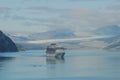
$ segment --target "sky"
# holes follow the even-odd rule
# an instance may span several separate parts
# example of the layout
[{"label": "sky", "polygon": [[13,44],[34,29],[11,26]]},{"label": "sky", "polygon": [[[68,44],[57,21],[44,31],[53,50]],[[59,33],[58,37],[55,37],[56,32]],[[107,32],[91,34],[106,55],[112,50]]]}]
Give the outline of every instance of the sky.
[{"label": "sky", "polygon": [[0,0],[0,30],[11,32],[44,32],[52,30],[66,29],[71,30],[75,32],[80,34],[80,32],[85,32],[96,29],[97,28],[112,25],[119,25],[120,27],[120,0]]}]

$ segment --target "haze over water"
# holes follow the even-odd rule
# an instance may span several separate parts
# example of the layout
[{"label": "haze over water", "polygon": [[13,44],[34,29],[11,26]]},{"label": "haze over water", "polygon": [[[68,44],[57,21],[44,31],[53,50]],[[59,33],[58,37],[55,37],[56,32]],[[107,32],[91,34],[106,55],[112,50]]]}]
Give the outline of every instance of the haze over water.
[{"label": "haze over water", "polygon": [[65,56],[64,59],[58,59],[51,57],[47,57],[46,58],[45,53],[42,49],[42,51],[30,51],[14,53],[0,53],[0,76],[1,80],[120,80],[120,65],[119,60],[120,62],[120,57],[119,52],[113,52],[98,50],[100,51],[85,51],[73,50],[69,50],[67,51]]}]

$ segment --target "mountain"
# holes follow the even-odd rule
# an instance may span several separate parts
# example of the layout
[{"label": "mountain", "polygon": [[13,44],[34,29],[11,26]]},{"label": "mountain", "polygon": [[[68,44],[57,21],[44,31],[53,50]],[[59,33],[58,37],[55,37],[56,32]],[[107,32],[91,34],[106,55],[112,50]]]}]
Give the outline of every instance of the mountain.
[{"label": "mountain", "polygon": [[119,50],[120,48],[120,33],[119,35],[113,36],[109,38],[107,38],[101,41],[105,41],[103,42],[108,43],[108,47],[107,45],[104,49],[117,50]]},{"label": "mountain", "polygon": [[12,38],[15,42],[28,41],[37,40],[50,39],[59,39],[63,38],[61,39],[66,38],[72,38],[76,37],[76,36],[73,31],[72,31],[68,29],[63,29],[65,30],[61,29],[59,30],[54,30],[46,32],[38,33],[7,33],[8,37],[9,35],[11,39]]},{"label": "mountain", "polygon": [[49,38],[54,39],[55,38],[60,39],[63,38],[61,39],[66,38],[71,38],[76,37],[76,36],[72,30],[68,29],[60,29],[58,30],[54,30],[42,33],[41,35],[49,36]]},{"label": "mountain", "polygon": [[[48,44],[35,44],[25,43],[28,41],[42,40],[53,39],[59,39],[63,38],[61,39],[65,38],[63,39],[68,38],[72,38],[76,37],[76,36],[72,30],[66,29],[61,29],[57,30],[53,30],[45,32],[35,33],[24,33],[26,32],[19,33],[21,32],[15,33],[13,32],[5,33],[17,44],[18,48],[27,50],[36,49],[45,49]],[[68,44],[73,44],[73,42],[66,42],[66,44],[70,43]]]},{"label": "mountain", "polygon": [[118,45],[116,41],[120,40],[120,26],[114,25],[110,25],[112,26],[107,26],[99,28],[93,31],[94,34],[97,35],[102,35],[111,36],[107,38],[96,39],[99,41],[104,41],[104,43],[106,43],[110,46],[104,47],[107,48],[112,48],[110,47],[114,48],[112,47],[116,48],[114,47],[115,45],[118,46],[119,44]]},{"label": "mountain", "polygon": [[[50,43],[43,43],[33,44],[28,42],[31,41],[37,41],[42,40],[57,39],[65,39],[74,38],[78,38],[91,37],[89,36],[84,36],[84,33],[83,36],[79,36],[75,34],[75,32],[69,29],[60,29],[58,30],[53,30],[45,32],[39,33],[8,33],[7,35],[11,37],[15,42],[15,44],[16,42],[19,48],[20,46],[20,49],[24,49],[29,50],[34,49],[32,50],[39,49],[37,50],[43,49],[47,48],[45,47]],[[94,40],[90,41],[92,40],[78,41],[72,41],[60,42],[56,42],[60,44],[61,44],[66,47],[70,49],[99,49],[104,47],[105,45],[106,47],[106,43],[103,42],[105,41],[100,41],[96,39]],[[103,39],[105,38],[100,38]],[[93,34],[92,36],[94,36]]]},{"label": "mountain", "polygon": [[99,28],[93,31],[94,34],[97,35],[113,35],[111,36],[119,35],[120,33],[120,26],[114,25],[110,25],[112,26],[107,26]]},{"label": "mountain", "polygon": [[12,40],[16,42],[23,41],[29,41],[34,39],[30,36],[32,34],[30,33],[18,33],[20,32],[16,33],[12,32],[13,33],[6,33],[6,35],[10,37],[12,39],[14,39]]},{"label": "mountain", "polygon": [[7,36],[1,31],[0,32],[0,52],[17,52],[18,50],[14,42]]},{"label": "mountain", "polygon": [[116,50],[120,50],[120,39],[117,39],[119,40],[114,41],[106,47],[105,48],[105,49]]}]

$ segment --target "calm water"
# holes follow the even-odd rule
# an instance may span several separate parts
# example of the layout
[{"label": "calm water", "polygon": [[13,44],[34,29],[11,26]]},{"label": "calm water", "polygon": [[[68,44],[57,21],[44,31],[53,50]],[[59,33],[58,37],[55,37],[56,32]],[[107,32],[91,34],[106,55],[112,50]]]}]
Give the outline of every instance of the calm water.
[{"label": "calm water", "polygon": [[0,80],[120,80],[120,52],[103,51],[99,50],[93,51],[80,51],[76,50],[78,51],[67,51],[64,59],[57,59],[50,57],[46,57],[44,51],[30,51],[14,53],[0,53]]}]

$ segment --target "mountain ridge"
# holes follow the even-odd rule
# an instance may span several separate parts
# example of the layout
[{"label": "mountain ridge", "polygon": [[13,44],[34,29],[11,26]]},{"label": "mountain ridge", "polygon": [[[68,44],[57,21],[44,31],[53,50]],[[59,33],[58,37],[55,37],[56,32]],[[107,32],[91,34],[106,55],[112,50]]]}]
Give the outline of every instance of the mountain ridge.
[{"label": "mountain ridge", "polygon": [[115,36],[120,34],[120,26],[116,25],[109,25],[111,26],[100,27],[102,28],[98,28],[92,32],[95,34],[98,35],[110,35]]},{"label": "mountain ridge", "polygon": [[12,39],[7,36],[1,31],[0,32],[0,52],[18,52],[18,49],[16,45],[16,44],[11,40]]}]

